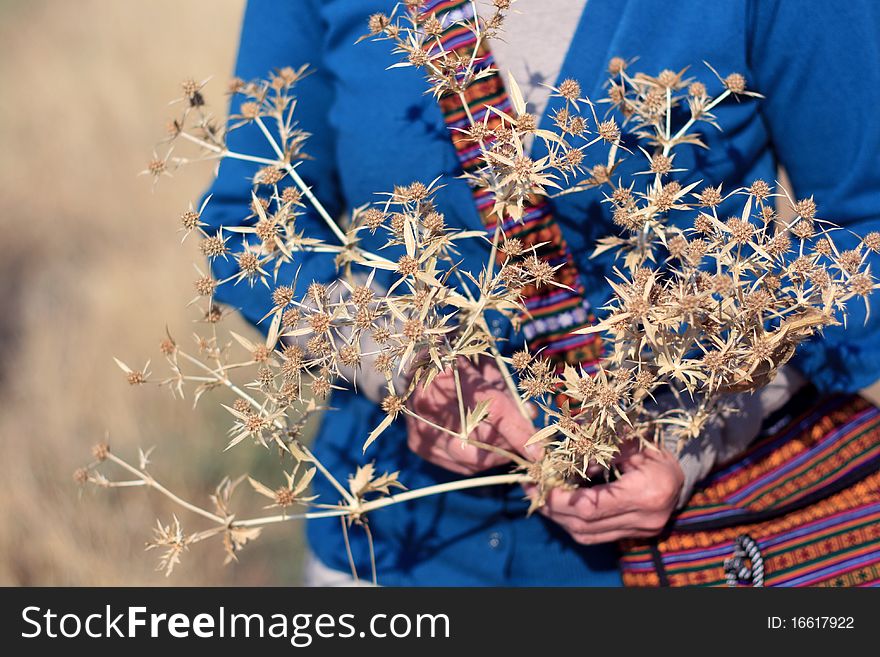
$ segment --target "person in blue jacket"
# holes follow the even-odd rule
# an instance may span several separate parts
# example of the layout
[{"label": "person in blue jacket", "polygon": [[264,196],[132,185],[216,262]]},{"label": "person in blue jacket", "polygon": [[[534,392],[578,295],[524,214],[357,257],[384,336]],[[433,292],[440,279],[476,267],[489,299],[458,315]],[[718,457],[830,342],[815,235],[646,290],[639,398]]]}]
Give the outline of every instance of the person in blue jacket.
[{"label": "person in blue jacket", "polygon": [[[718,2],[642,0],[520,0],[511,16],[506,63],[511,70],[527,70],[535,97],[541,96],[540,84],[574,77],[591,98],[603,98],[607,63],[613,57],[638,58],[638,69],[650,74],[708,63],[723,74],[739,71],[764,99],[745,97],[721,105],[715,112],[724,131],[706,131],[709,150],[683,149],[675,160],[692,181],[723,182],[728,190],[757,179],[774,180],[782,164],[798,196],[813,195],[823,216],[863,236],[880,227],[880,5],[870,1],[722,0]],[[450,139],[439,108],[419,72],[411,68],[386,71],[396,60],[387,42],[355,42],[365,33],[368,16],[393,9],[393,0],[250,0],[245,11],[235,75],[246,80],[264,77],[272,70],[309,63],[316,71],[297,86],[299,125],[311,134],[299,172],[335,216],[374,200],[394,186],[444,177],[446,187],[436,199],[450,226],[476,229],[482,226]],[[526,516],[527,502],[520,487],[477,488],[394,505],[370,515],[381,585],[620,585],[613,539],[658,530],[680,500],[687,478],[671,455],[647,467],[659,501],[648,511],[641,510],[639,499],[616,499],[628,512],[595,504],[583,510],[583,531],[575,536],[555,514]],[[375,402],[349,391],[336,391],[316,437],[315,453],[342,480],[361,463],[375,460],[378,471],[399,471],[408,488],[421,487],[461,477],[407,449],[407,426],[399,420],[363,455],[362,440],[385,416]],[[799,375],[824,391],[855,391],[872,383],[880,372],[877,312],[865,323],[864,309],[854,303],[846,332],[836,328],[804,347],[793,362]],[[609,260],[588,258],[594,241],[615,231],[599,193],[583,192],[554,199],[555,211],[594,309],[607,301]],[[225,159],[210,190],[212,197],[201,218],[212,228],[240,223],[249,213],[253,166]],[[306,528],[314,567],[326,572],[350,572],[339,522],[315,519]],[[272,306],[270,292],[261,286],[223,285],[216,296],[256,325]],[[300,286],[336,278],[332,259],[315,253],[301,258]],[[230,149],[274,157],[258,131],[242,129],[229,133]],[[353,561],[363,576],[371,571],[366,537],[355,528],[351,533]],[[319,219],[306,216],[299,225],[317,236],[328,232]],[[544,124],[560,99],[539,98]],[[218,278],[234,273],[235,261],[216,260]],[[333,489],[316,479],[316,491],[329,501],[337,499]],[[484,259],[486,255],[466,245],[462,257]],[[604,531],[589,533],[593,522]]]}]

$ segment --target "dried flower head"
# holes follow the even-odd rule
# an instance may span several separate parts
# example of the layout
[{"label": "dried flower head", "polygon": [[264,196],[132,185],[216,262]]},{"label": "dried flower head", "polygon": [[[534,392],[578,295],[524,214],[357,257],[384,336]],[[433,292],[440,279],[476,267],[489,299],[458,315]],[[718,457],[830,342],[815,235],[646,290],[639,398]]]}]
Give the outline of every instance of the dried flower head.
[{"label": "dried flower head", "polygon": [[301,319],[301,312],[296,308],[292,308],[284,311],[282,315],[282,325],[287,328],[293,328],[297,326]]},{"label": "dried flower head", "polygon": [[833,252],[832,242],[827,237],[823,237],[823,238],[816,240],[814,244],[814,251],[818,254],[826,256],[830,256]]},{"label": "dried flower head", "polygon": [[174,354],[177,350],[177,346],[173,339],[167,337],[160,341],[159,348],[161,353],[166,356],[170,356]]},{"label": "dried flower head", "polygon": [[714,225],[711,217],[701,212],[694,220],[694,230],[702,234],[707,235],[713,232],[714,228]]},{"label": "dried flower head", "polygon": [[441,234],[445,229],[445,220],[444,215],[438,212],[429,212],[424,218],[422,223],[426,231],[435,234]]},{"label": "dried flower head", "polygon": [[278,308],[283,308],[289,305],[295,299],[295,290],[291,287],[282,285],[275,288],[272,293],[272,297],[273,305]]},{"label": "dried flower head", "polygon": [[869,295],[874,290],[874,283],[870,275],[862,273],[851,276],[849,283],[850,287],[854,294],[865,297]]},{"label": "dried flower head", "polygon": [[662,175],[668,174],[672,168],[672,159],[662,153],[658,153],[653,155],[650,162],[650,168],[651,172]]},{"label": "dried flower head", "polygon": [[402,412],[405,406],[405,398],[398,395],[389,395],[384,398],[381,403],[381,407],[383,411],[393,417],[396,417],[401,412]]},{"label": "dried flower head", "polygon": [[246,400],[238,398],[233,403],[233,409],[239,413],[245,414],[251,411],[251,406]]},{"label": "dried flower head", "polygon": [[616,143],[620,138],[620,129],[615,120],[612,118],[602,122],[598,126],[597,131],[600,138],[609,143]]},{"label": "dried flower head", "polygon": [[217,281],[209,276],[203,276],[194,281],[194,286],[197,292],[201,296],[212,296],[217,286]]},{"label": "dried flower head", "polygon": [[388,27],[391,21],[387,15],[382,13],[374,13],[369,18],[368,25],[370,34],[377,35],[384,32]]},{"label": "dried flower head", "polygon": [[419,261],[415,258],[408,255],[402,255],[397,262],[397,272],[403,276],[409,276],[413,275],[419,271]]},{"label": "dried flower head", "polygon": [[850,250],[840,253],[838,259],[838,265],[845,271],[850,274],[855,274],[860,269],[862,262],[862,254],[857,250]]},{"label": "dried flower head", "polygon": [[753,182],[749,189],[749,193],[759,201],[764,201],[771,195],[771,187],[763,180],[758,179]]},{"label": "dried flower head", "polygon": [[215,258],[223,256],[228,252],[226,245],[227,238],[223,237],[220,230],[215,235],[209,236],[202,240],[199,246],[202,253],[209,258]]},{"label": "dried flower head", "polygon": [[741,73],[730,73],[724,80],[725,87],[735,94],[742,94],[746,89],[746,79]]},{"label": "dried flower head", "polygon": [[864,237],[863,242],[866,247],[872,251],[876,253],[880,253],[880,232],[870,232]]},{"label": "dried flower head", "polygon": [[147,382],[147,377],[145,372],[138,370],[134,370],[127,373],[127,381],[130,385],[134,386],[141,385]]},{"label": "dried flower head", "polygon": [[524,113],[517,118],[516,127],[519,131],[528,133],[533,132],[537,129],[537,118],[532,114],[528,113]]},{"label": "dried flower head", "polygon": [[259,117],[261,113],[261,108],[259,103],[250,101],[241,104],[239,111],[241,116],[246,119],[251,120]]},{"label": "dried flower head", "polygon": [[375,232],[383,223],[386,217],[382,212],[374,208],[369,208],[363,212],[360,216],[365,226],[367,226],[371,232]]},{"label": "dried flower head", "polygon": [[259,170],[255,176],[254,181],[256,183],[266,185],[275,185],[283,179],[286,173],[284,170],[273,166],[268,166]]},{"label": "dried flower head", "polygon": [[110,449],[109,444],[105,442],[95,444],[92,448],[92,455],[97,461],[102,462],[107,459],[110,453]]},{"label": "dried flower head", "polygon": [[805,219],[800,219],[791,227],[791,233],[800,239],[805,240],[811,238],[815,235],[815,226],[813,221]]},{"label": "dried flower head", "polygon": [[785,231],[780,231],[775,234],[765,246],[765,250],[772,256],[779,256],[783,255],[789,251],[791,247],[791,240],[788,233]]},{"label": "dried flower head", "polygon": [[183,213],[180,218],[181,225],[184,230],[191,231],[200,226],[200,215],[194,211],[190,210]]},{"label": "dried flower head", "polygon": [[733,216],[726,222],[725,226],[729,232],[730,236],[734,243],[741,244],[747,243],[752,237],[755,231],[754,227],[750,222],[742,220]]},{"label": "dried flower head", "polygon": [[567,100],[572,101],[578,100],[581,95],[581,86],[575,79],[567,78],[561,82],[558,89],[558,93]]},{"label": "dried flower head", "polygon": [[691,83],[688,87],[688,94],[695,98],[704,98],[707,94],[707,90],[705,84],[699,81]]},{"label": "dried flower head", "polygon": [[723,199],[721,192],[721,187],[714,187],[710,186],[705,188],[700,192],[699,197],[700,203],[705,207],[714,207],[719,205]]},{"label": "dried flower head", "polygon": [[627,65],[626,60],[620,57],[615,56],[610,59],[608,66],[608,71],[611,76],[615,76],[619,74],[626,69]]},{"label": "dried flower head", "polygon": [[512,363],[515,369],[519,372],[523,372],[530,366],[532,359],[531,354],[527,351],[518,351],[512,355]]},{"label": "dried flower head", "polygon": [[422,321],[418,319],[409,319],[404,322],[402,330],[403,335],[411,342],[413,343],[417,342],[423,338],[425,334],[425,327]]},{"label": "dried flower head", "polygon": [[815,218],[817,207],[812,197],[799,200],[795,203],[793,210],[802,218],[806,220],[811,220]]},{"label": "dried flower head", "polygon": [[300,203],[302,197],[302,193],[294,187],[290,186],[284,188],[281,194],[281,199],[284,204],[296,205]]},{"label": "dried flower head", "polygon": [[250,251],[243,251],[235,257],[241,274],[247,277],[254,277],[260,272],[260,259],[258,255]]},{"label": "dried flower head", "polygon": [[316,312],[308,316],[308,323],[312,330],[316,334],[321,334],[327,332],[331,324],[331,317],[325,312]]}]

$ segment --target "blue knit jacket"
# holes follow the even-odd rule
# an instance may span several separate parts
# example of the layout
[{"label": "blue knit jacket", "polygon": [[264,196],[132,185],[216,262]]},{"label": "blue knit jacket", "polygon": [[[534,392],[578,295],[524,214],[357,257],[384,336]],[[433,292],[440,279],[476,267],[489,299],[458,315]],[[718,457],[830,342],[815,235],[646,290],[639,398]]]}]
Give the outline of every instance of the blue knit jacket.
[{"label": "blue knit jacket", "polygon": [[[561,76],[578,79],[589,96],[601,99],[607,61],[613,56],[639,57],[636,68],[649,74],[691,66],[716,94],[721,87],[700,63],[707,60],[723,75],[740,71],[766,99],[743,98],[726,102],[716,110],[723,132],[706,130],[707,151],[681,149],[675,164],[692,172],[689,179],[735,187],[759,178],[774,181],[778,163],[784,165],[799,196],[814,195],[821,216],[863,235],[880,226],[880,5],[870,0],[827,1],[823,0],[589,0],[563,64]],[[272,69],[309,63],[318,71],[298,86],[300,125],[312,134],[306,150],[314,159],[303,162],[300,171],[326,206],[335,213],[376,200],[376,193],[417,180],[427,182],[442,174],[447,180],[438,202],[450,225],[471,228],[482,226],[465,183],[455,178],[460,168],[439,110],[418,73],[410,68],[385,71],[394,61],[388,43],[356,43],[371,12],[391,10],[394,0],[250,0],[244,17],[236,75],[246,79],[263,77]],[[581,547],[543,517],[526,517],[521,490],[496,488],[447,494],[393,506],[370,515],[381,583],[395,585],[618,585],[619,578],[613,546]],[[371,402],[347,392],[335,393],[316,440],[316,454],[342,479],[360,462],[375,460],[379,470],[400,470],[408,487],[421,487],[455,478],[407,451],[403,424],[395,425],[362,456],[362,440],[384,415]],[[856,390],[873,382],[880,372],[879,311],[865,324],[864,309],[854,304],[846,333],[835,328],[802,349],[795,362],[804,374],[823,390]],[[563,196],[554,206],[594,308],[606,301],[609,261],[587,257],[595,240],[614,231],[596,193]],[[230,159],[221,165],[204,218],[212,226],[236,224],[247,214],[253,168]],[[309,543],[319,558],[333,569],[348,570],[341,530],[336,520],[316,520],[308,524]],[[256,323],[272,305],[265,287],[221,286],[217,297]],[[317,255],[299,258],[301,288],[311,280],[330,280],[335,274],[330,258]],[[244,128],[230,134],[231,149],[273,156],[256,129]],[[353,554],[362,575],[370,572],[364,533],[356,527],[351,531]],[[317,218],[305,216],[300,227],[333,240]],[[486,259],[479,245],[468,245],[462,256],[480,263]],[[326,501],[336,501],[334,490],[319,482],[315,487]],[[217,276],[232,274],[235,263],[217,261]],[[293,267],[282,270],[279,283],[293,280]]]}]

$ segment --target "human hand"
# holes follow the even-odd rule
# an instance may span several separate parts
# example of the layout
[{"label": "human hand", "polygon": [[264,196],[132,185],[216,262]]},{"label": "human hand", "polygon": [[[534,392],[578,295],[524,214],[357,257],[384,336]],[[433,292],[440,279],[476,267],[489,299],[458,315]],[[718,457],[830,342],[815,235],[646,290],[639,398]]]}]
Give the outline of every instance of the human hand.
[{"label": "human hand", "polygon": [[[676,457],[666,450],[649,448],[640,449],[638,444],[634,442],[626,445],[614,463],[622,474],[617,480],[604,484],[572,490],[554,489],[547,494],[545,503],[538,511],[558,524],[579,544],[594,544],[610,542],[626,538],[650,537],[657,534],[663,529],[676,506],[684,481],[684,474]],[[524,487],[529,496],[534,499],[538,493],[536,486],[527,483]]]},{"label": "human hand", "polygon": [[[516,453],[527,454],[530,450],[523,446],[535,431],[531,422],[524,417],[517,402],[507,388],[500,371],[491,359],[482,359],[476,365],[462,356],[457,363],[465,411],[474,409],[480,402],[489,400],[488,417],[481,422],[470,435],[470,439]],[[410,449],[432,463],[458,473],[468,475],[509,462],[510,457],[465,442],[454,436],[407,414],[408,445]],[[459,406],[454,374],[451,368],[436,376],[427,389],[420,384],[410,398],[409,405],[412,412],[437,426],[459,432],[461,426]]]}]

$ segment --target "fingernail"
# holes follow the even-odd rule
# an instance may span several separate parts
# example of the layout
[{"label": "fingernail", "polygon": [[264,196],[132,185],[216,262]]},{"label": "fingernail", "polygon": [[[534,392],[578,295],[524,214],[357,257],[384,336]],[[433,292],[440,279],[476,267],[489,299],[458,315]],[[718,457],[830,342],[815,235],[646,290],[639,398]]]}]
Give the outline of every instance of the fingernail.
[{"label": "fingernail", "polygon": [[532,420],[537,419],[539,411],[537,406],[531,402],[526,402],[525,406]]}]

